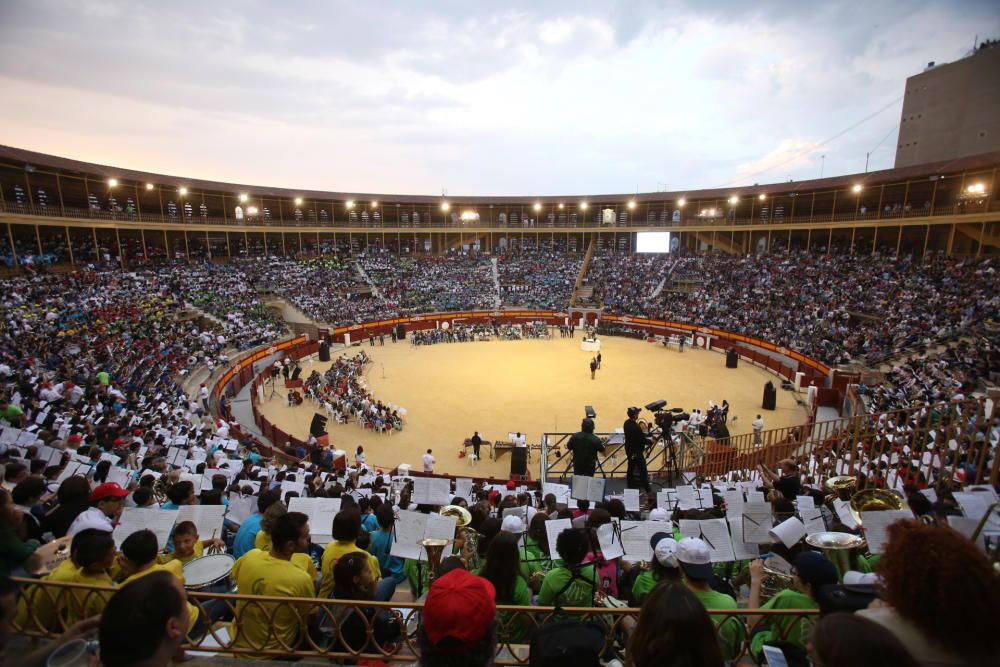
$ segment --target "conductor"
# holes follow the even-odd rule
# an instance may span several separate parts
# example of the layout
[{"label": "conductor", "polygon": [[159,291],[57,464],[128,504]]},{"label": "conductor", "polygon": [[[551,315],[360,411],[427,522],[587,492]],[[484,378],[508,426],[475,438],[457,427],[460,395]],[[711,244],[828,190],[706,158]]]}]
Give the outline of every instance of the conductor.
[{"label": "conductor", "polygon": [[647,467],[645,457],[645,450],[649,442],[637,420],[641,410],[634,406],[627,409],[627,419],[623,425],[625,440],[624,444],[627,458],[627,487],[640,489],[648,493],[650,490]]},{"label": "conductor", "polygon": [[595,472],[597,461],[597,453],[605,451],[605,446],[599,437],[594,434],[595,426],[594,421],[589,418],[582,419],[581,431],[572,435],[567,443],[567,449],[573,453],[573,475],[593,477]]}]

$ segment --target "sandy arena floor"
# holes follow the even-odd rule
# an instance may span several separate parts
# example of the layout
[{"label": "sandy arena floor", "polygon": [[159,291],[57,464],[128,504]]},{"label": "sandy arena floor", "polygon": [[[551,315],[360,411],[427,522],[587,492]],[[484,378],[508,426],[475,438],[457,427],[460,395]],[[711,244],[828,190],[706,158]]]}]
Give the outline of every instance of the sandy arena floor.
[{"label": "sandy arena floor", "polygon": [[[766,429],[797,425],[806,421],[805,409],[796,405],[792,392],[778,391],[777,411],[760,410],[764,383],[780,379],[743,361],[737,369],[726,369],[723,354],[688,348],[683,353],[639,340],[611,337],[602,338],[602,365],[595,380],[590,379],[589,362],[593,354],[580,350],[580,334],[574,339],[475,342],[413,347],[409,342],[352,348],[335,354],[356,354],[361,348],[374,360],[367,366],[367,382],[377,398],[407,410],[404,431],[388,435],[362,430],[355,421],[344,425],[328,422],[331,443],[348,452],[350,462],[358,445],[364,445],[368,464],[390,469],[403,462],[420,470],[422,453],[430,447],[437,459],[436,472],[507,478],[509,471],[509,453],[503,452],[492,462],[485,447],[475,468],[458,456],[465,439],[478,429],[485,440],[506,439],[508,431],[527,433],[529,443],[538,443],[543,432],[573,432],[578,430],[586,404],[595,406],[597,431],[612,431],[622,426],[627,407],[666,398],[669,407],[706,410],[709,401],[729,400],[731,433],[748,433],[757,414],[763,414]],[[291,409],[280,385],[276,396],[263,400],[262,411],[275,425],[305,439],[315,406],[309,402]],[[303,378],[314,369],[325,371],[329,363],[303,364]],[[533,455],[529,467],[534,478],[538,475],[538,458]]]}]

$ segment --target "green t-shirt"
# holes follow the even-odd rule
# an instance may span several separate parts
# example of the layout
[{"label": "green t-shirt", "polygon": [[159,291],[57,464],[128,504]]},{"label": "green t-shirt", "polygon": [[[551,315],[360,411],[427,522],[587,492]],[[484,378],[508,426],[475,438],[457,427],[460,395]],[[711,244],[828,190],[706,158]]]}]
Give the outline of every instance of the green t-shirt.
[{"label": "green t-shirt", "polygon": [[7,421],[10,425],[19,424],[22,416],[23,416],[23,410],[18,406],[13,404],[9,404],[6,408],[0,411],[0,419]]},{"label": "green t-shirt", "polygon": [[538,600],[539,605],[546,606],[577,607],[592,607],[595,590],[599,590],[599,582],[593,565],[588,565],[580,568],[575,578],[570,569],[560,566],[550,571],[543,580]]},{"label": "green t-shirt", "polygon": [[[528,614],[516,612],[500,612],[499,618],[498,642],[524,643],[532,630],[533,624]],[[503,605],[531,606],[531,592],[526,582],[521,576],[515,578],[515,586],[512,599],[496,599],[496,604]],[[475,574],[482,576],[478,570]],[[506,636],[502,630],[506,629]]]},{"label": "green t-shirt", "polygon": [[101,371],[96,374],[97,378],[102,385],[107,386],[110,384],[110,378],[109,374],[105,371]]},{"label": "green t-shirt", "polygon": [[[723,614],[711,614],[710,618],[717,628],[717,634],[723,655],[726,660],[732,660],[740,653],[746,632],[743,623],[736,617],[728,617]],[[737,602],[728,595],[715,591],[692,591],[707,610],[737,609]]]},{"label": "green t-shirt", "polygon": [[638,576],[633,584],[632,591],[632,598],[636,604],[641,604],[645,598],[661,581],[657,573],[650,571],[644,571]]},{"label": "green t-shirt", "polygon": [[[799,645],[805,648],[810,638],[817,617],[813,616],[803,617],[788,616],[784,617],[766,617],[762,619],[759,625],[763,630],[754,635],[751,645],[751,650],[754,655],[758,655],[764,643],[782,639]],[[806,594],[790,589],[786,589],[779,592],[760,608],[765,609],[819,609],[819,604]]]}]

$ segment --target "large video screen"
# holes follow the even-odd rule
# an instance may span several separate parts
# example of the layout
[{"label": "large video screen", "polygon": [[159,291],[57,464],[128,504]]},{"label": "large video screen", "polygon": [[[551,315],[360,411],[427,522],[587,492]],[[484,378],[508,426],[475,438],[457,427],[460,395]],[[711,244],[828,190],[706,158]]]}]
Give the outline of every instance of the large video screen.
[{"label": "large video screen", "polygon": [[636,237],[636,252],[641,253],[668,253],[670,249],[670,232],[637,232]]}]

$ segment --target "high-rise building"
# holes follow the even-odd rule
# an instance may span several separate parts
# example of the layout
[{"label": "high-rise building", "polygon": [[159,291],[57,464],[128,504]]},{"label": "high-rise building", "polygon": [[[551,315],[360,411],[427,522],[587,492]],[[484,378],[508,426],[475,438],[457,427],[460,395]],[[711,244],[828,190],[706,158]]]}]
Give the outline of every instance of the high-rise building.
[{"label": "high-rise building", "polygon": [[1000,150],[1000,42],[995,40],[979,45],[974,53],[956,62],[940,65],[929,63],[924,72],[907,78],[895,162],[897,168],[973,155]]}]

